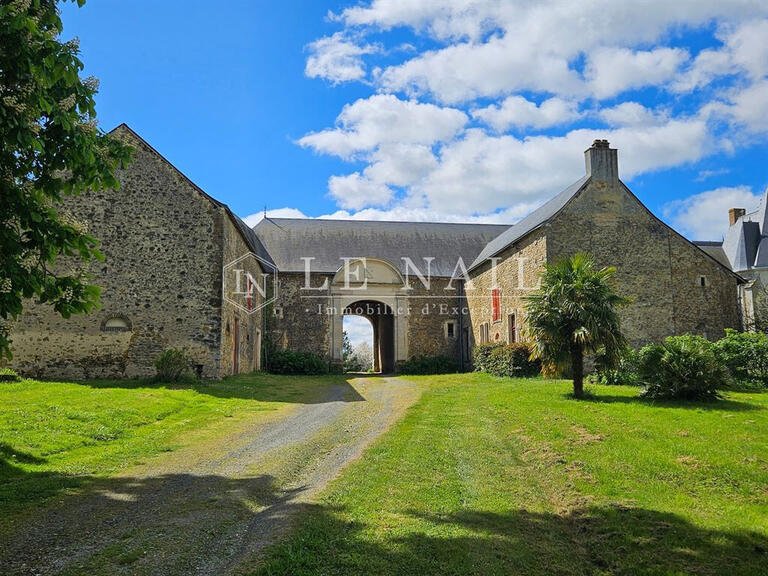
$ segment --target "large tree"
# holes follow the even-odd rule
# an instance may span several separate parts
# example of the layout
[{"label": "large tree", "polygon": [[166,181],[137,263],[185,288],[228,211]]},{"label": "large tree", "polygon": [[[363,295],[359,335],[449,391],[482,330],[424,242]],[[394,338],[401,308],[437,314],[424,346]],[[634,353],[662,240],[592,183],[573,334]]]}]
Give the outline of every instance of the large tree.
[{"label": "large tree", "polygon": [[608,267],[597,269],[592,257],[586,254],[578,254],[549,265],[545,265],[540,288],[526,298],[526,321],[533,344],[533,354],[548,364],[561,368],[570,367],[572,371],[574,396],[583,397],[584,355],[603,350],[605,365],[615,365],[622,351],[626,346],[626,341],[622,333],[617,309],[628,301],[615,292],[612,280],[616,269]]},{"label": "large tree", "polygon": [[[98,86],[96,79],[79,77],[83,69],[77,40],[61,41],[62,24],[55,0],[0,0],[0,357],[9,356],[9,322],[19,316],[25,298],[32,298],[50,305],[64,317],[92,310],[98,304],[99,288],[88,283],[89,276],[81,269],[84,262],[101,257],[96,239],[88,233],[85,226],[62,212],[61,203],[65,196],[101,189],[118,187],[116,168],[130,158],[130,147],[100,130],[96,125],[94,99]],[[81,7],[86,0],[76,0]]]}]

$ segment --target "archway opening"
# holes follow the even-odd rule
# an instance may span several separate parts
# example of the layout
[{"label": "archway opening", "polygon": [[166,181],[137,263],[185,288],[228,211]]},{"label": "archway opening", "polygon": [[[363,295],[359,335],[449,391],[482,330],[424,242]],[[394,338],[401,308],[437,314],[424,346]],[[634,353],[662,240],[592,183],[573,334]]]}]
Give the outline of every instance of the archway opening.
[{"label": "archway opening", "polygon": [[367,319],[372,328],[372,348],[373,352],[372,365],[372,371],[380,373],[390,373],[394,371],[395,365],[395,344],[394,315],[392,309],[386,304],[373,300],[359,300],[346,307],[343,312],[344,320],[349,316],[355,316]]},{"label": "archway opening", "polygon": [[353,373],[366,372],[372,372],[374,368],[374,337],[373,324],[369,318],[361,315],[350,314],[343,317],[343,342],[342,351],[344,371]]}]

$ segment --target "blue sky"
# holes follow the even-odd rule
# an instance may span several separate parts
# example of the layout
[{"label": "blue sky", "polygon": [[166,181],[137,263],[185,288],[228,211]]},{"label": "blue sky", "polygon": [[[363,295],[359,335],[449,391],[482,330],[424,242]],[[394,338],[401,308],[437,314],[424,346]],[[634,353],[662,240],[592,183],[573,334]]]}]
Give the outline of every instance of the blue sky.
[{"label": "blue sky", "polygon": [[751,208],[767,185],[768,85],[768,8],[747,0],[620,3],[550,1],[538,4],[471,0],[454,3],[390,0],[356,3],[232,1],[213,11],[209,2],[137,1],[121,3],[91,1],[82,8],[63,4],[64,38],[79,36],[87,74],[101,79],[96,111],[105,130],[125,121],[203,188],[254,223],[265,205],[275,214],[355,218],[513,222],[583,174],[582,151],[598,136],[618,146],[622,178],[654,212],[692,238],[719,238],[726,225],[725,211],[732,204]]}]

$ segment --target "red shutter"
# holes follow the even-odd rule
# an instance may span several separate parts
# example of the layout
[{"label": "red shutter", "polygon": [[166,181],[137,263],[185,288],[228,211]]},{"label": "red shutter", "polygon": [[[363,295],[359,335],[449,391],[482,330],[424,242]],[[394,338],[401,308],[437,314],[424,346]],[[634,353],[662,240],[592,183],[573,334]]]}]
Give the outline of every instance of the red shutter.
[{"label": "red shutter", "polygon": [[500,290],[496,288],[492,290],[492,317],[494,322],[501,320],[500,294]]},{"label": "red shutter", "polygon": [[247,288],[246,303],[247,309],[249,312],[252,308],[252,285],[250,277],[248,277],[247,280]]}]

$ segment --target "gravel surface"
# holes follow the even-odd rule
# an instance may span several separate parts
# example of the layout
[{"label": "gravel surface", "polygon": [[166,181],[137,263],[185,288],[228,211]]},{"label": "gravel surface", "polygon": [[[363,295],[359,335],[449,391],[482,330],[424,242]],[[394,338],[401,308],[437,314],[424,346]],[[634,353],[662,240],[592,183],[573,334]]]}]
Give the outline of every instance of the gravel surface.
[{"label": "gravel surface", "polygon": [[396,378],[359,378],[350,382],[356,392],[351,400],[349,384],[330,387],[323,401],[285,409],[265,424],[261,419],[236,423],[231,431],[208,438],[90,486],[85,493],[67,497],[27,517],[10,542],[0,544],[0,570],[4,574],[227,574],[258,561],[259,551],[282,536],[296,518],[313,503],[319,492],[350,462],[359,457],[367,445],[397,421],[418,397],[416,385]]}]

